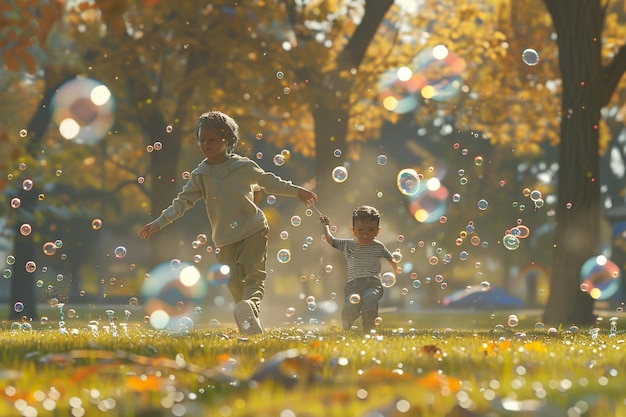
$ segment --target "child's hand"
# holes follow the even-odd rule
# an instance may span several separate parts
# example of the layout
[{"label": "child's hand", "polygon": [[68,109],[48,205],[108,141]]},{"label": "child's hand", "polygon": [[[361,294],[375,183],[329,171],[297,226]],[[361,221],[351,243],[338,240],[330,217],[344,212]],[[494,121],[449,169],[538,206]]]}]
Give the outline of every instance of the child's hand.
[{"label": "child's hand", "polygon": [[160,230],[160,227],[154,222],[150,222],[139,229],[138,233],[138,237],[143,240],[148,239],[151,235]]},{"label": "child's hand", "polygon": [[330,221],[328,217],[326,215],[322,214],[321,216],[320,214],[320,222],[325,225],[329,226],[330,225]]},{"label": "child's hand", "polygon": [[303,188],[299,188],[297,194],[298,198],[308,207],[313,206],[318,199],[318,197],[314,192],[307,190]]}]

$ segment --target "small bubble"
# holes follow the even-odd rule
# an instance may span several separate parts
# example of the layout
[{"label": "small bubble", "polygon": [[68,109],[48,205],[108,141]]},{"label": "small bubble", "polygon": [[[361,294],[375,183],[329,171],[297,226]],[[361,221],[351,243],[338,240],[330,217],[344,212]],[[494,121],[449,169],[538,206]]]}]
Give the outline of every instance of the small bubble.
[{"label": "small bubble", "polygon": [[21,204],[21,200],[20,199],[16,197],[11,200],[11,207],[15,209],[19,208]]},{"label": "small bubble", "polygon": [[279,262],[284,264],[289,262],[291,259],[291,254],[289,250],[287,249],[280,249],[277,253],[277,259]]},{"label": "small bubble", "polygon": [[296,227],[301,225],[302,220],[301,220],[300,216],[295,215],[291,217],[290,222],[292,226],[296,226]]},{"label": "small bubble", "polygon": [[32,180],[30,179],[25,179],[22,184],[22,186],[23,190],[28,191],[30,191],[33,187],[34,184]]},{"label": "small bubble", "polygon": [[37,267],[36,263],[33,261],[29,261],[25,264],[25,268],[27,272],[32,273],[36,271]]},{"label": "small bubble", "polygon": [[26,137],[28,135],[28,131],[25,129],[21,129],[19,132],[19,136],[22,138]]},{"label": "small bubble", "polygon": [[285,161],[285,159],[283,155],[281,154],[277,154],[273,157],[273,161],[274,165],[279,166],[280,166],[284,165]]},{"label": "small bubble", "polygon": [[263,133],[260,133],[260,132],[256,134],[256,139],[258,140],[262,140],[263,138]]},{"label": "small bubble", "polygon": [[529,49],[525,49],[522,53],[522,59],[525,64],[529,66],[534,66],[538,64],[540,60],[539,53],[538,55],[537,51],[531,48],[527,48]]},{"label": "small bubble", "polygon": [[57,249],[56,244],[55,246],[54,242],[47,242],[43,244],[43,253],[48,256],[51,256],[55,254]]},{"label": "small bubble", "polygon": [[359,304],[361,300],[361,296],[360,295],[355,293],[356,294],[351,294],[349,297],[349,302],[352,304]]},{"label": "small bubble", "polygon": [[282,79],[284,78],[284,73],[282,71],[278,71],[276,74],[277,79],[281,80]]},{"label": "small bubble", "polygon": [[98,230],[102,227],[103,223],[101,219],[96,219],[98,218],[94,219],[93,218],[91,225],[93,230]]},{"label": "small bubble", "polygon": [[157,141],[158,142],[155,142],[153,146],[154,148],[154,150],[159,151],[162,149],[162,143]]},{"label": "small bubble", "polygon": [[115,257],[119,259],[124,258],[127,254],[127,249],[123,246],[117,246],[114,251]]},{"label": "small bubble", "polygon": [[333,169],[331,176],[332,174],[332,179],[337,183],[342,183],[346,181],[348,177],[348,173],[347,169],[343,166],[338,166]]},{"label": "small bubble", "polygon": [[31,234],[32,230],[30,224],[25,223],[20,226],[20,231],[21,235],[25,236],[29,236]]}]

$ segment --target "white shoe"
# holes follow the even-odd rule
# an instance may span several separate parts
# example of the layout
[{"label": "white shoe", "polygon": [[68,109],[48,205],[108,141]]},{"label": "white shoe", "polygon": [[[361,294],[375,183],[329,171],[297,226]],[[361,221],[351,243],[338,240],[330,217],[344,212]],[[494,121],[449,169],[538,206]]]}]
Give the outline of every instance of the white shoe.
[{"label": "white shoe", "polygon": [[236,304],[234,313],[237,324],[241,333],[247,335],[252,335],[259,334],[263,332],[260,321],[256,314],[254,303],[249,300],[242,300]]}]

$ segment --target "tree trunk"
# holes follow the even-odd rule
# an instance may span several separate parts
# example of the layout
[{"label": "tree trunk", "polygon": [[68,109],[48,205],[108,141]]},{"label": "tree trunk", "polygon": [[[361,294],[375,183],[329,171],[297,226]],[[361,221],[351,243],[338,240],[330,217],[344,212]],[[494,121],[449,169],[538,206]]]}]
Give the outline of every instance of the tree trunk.
[{"label": "tree trunk", "polygon": [[[34,277],[35,273],[27,272],[26,267],[27,262],[35,260],[36,251],[32,235],[24,236],[20,233],[20,228],[22,224],[29,223],[35,232],[38,225],[30,224],[34,219],[33,214],[37,200],[37,191],[33,189],[26,191],[20,189],[17,196],[21,201],[21,205],[18,212],[25,214],[18,217],[15,227],[14,248],[13,252],[15,259],[12,269],[12,276],[10,282],[10,298],[9,313],[8,317],[15,320],[24,316],[30,319],[37,318],[37,308],[36,303]],[[13,307],[19,302],[23,304],[24,309],[20,311]]]},{"label": "tree trunk", "polygon": [[550,291],[543,318],[546,323],[556,325],[586,325],[594,322],[594,300],[580,289],[580,268],[587,259],[599,254],[600,189],[599,166],[599,137],[598,132],[602,95],[601,34],[603,16],[599,1],[544,0],[552,16],[558,39],[560,68],[563,82],[563,94],[556,217],[557,221]]},{"label": "tree trunk", "polygon": [[[169,206],[172,200],[178,193],[180,173],[178,171],[178,161],[181,145],[181,136],[180,131],[175,129],[170,133],[166,133],[167,123],[159,112],[154,111],[148,116],[147,135],[153,141],[161,141],[164,147],[159,151],[155,150],[150,154],[150,166],[151,186],[150,201],[153,219],[160,215],[161,211]],[[151,237],[150,241],[151,247],[150,258],[153,265],[168,261],[179,257],[179,249],[182,245],[179,229],[174,226],[168,226]],[[191,171],[194,167],[185,167],[185,170]],[[167,135],[167,139],[163,138]]]}]

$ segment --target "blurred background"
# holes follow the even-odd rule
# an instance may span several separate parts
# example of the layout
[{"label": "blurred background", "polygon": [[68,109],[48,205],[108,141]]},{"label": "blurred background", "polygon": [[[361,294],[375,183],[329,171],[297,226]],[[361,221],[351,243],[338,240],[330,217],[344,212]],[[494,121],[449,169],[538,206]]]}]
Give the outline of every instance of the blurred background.
[{"label": "blurred background", "polygon": [[[351,237],[351,210],[364,203],[382,211],[380,240],[400,259],[401,273],[387,277],[383,311],[415,312],[440,308],[545,308],[550,296],[551,278],[619,313],[624,299],[619,282],[626,262],[625,145],[626,81],[620,77],[624,70],[625,9],[623,2],[596,2],[606,10],[593,51],[579,45],[579,62],[593,62],[618,78],[563,74],[564,36],[559,34],[557,2],[475,0],[231,1],[175,2],[162,0],[26,1],[0,5],[0,144],[0,269],[0,296],[9,317],[40,321],[39,305],[104,312],[103,305],[122,305],[159,327],[169,327],[176,317],[190,317],[206,325],[231,320],[231,299],[223,284],[228,277],[216,262],[210,228],[202,203],[148,241],[137,240],[136,231],[166,208],[202,158],[192,137],[196,119],[204,110],[223,110],[239,122],[241,135],[237,152],[254,160],[263,168],[319,193],[317,209],[329,216],[338,237]],[[292,198],[263,194],[261,203],[271,226],[264,325],[333,321],[341,305],[345,271],[342,255],[322,241],[319,214]],[[598,118],[586,117],[588,136],[570,137],[562,122],[580,111],[563,103],[569,96],[594,103]],[[556,252],[576,240],[574,273],[554,271],[554,266],[573,263]],[[573,198],[557,198],[566,166],[572,176],[566,188]],[[558,229],[559,221],[589,203],[592,207]],[[572,154],[558,153],[565,140]],[[603,96],[597,100],[585,94],[590,89]],[[603,276],[598,285],[592,285],[592,274]],[[555,299],[554,310],[567,302]]]}]

